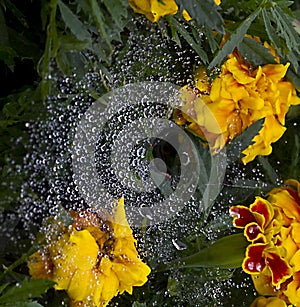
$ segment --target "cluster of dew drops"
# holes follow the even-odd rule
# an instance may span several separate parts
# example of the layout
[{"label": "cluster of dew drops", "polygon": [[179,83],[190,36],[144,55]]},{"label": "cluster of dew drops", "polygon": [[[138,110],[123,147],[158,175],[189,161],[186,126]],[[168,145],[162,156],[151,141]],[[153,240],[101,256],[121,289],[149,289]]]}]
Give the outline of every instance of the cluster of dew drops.
[{"label": "cluster of dew drops", "polygon": [[[55,92],[46,101],[44,106],[45,111],[37,122],[28,122],[26,126],[30,134],[25,161],[25,171],[28,178],[22,187],[21,200],[22,205],[18,210],[30,238],[34,241],[34,234],[48,215],[58,219],[62,209],[71,210],[78,210],[85,209],[86,205],[72,176],[72,142],[79,120],[94,101],[94,97],[88,93],[105,93],[104,87],[113,90],[125,84],[141,81],[154,81],[169,82],[181,86],[187,84],[193,77],[188,74],[182,77],[182,72],[192,71],[193,65],[201,64],[201,60],[194,53],[179,48],[174,42],[166,40],[165,33],[159,28],[142,18],[137,20],[137,27],[144,27],[148,30],[143,32],[136,31],[129,34],[126,55],[122,54],[122,46],[116,50],[113,57],[115,61],[104,73],[98,68],[89,69],[83,77],[79,79],[75,70],[72,76],[61,76],[53,64],[52,73],[49,77]],[[203,233],[201,224],[190,222],[200,220],[199,212],[191,205],[191,210],[188,215],[176,215],[174,223],[165,223],[151,227],[142,233],[139,229],[135,231],[139,243],[138,247],[141,255],[146,257],[156,264],[164,263],[176,255],[180,246],[181,239],[192,233]],[[199,307],[205,296],[207,302],[214,300],[216,305],[222,305],[222,300],[227,294],[222,290],[227,284],[234,285],[233,281],[208,281],[204,283],[199,283],[185,289],[185,295]],[[133,161],[141,174],[145,171],[145,164],[141,162],[145,155],[145,149],[136,150]],[[120,189],[120,185],[114,186],[115,182],[106,182],[110,189]],[[123,113],[123,119],[126,123],[134,114]],[[126,189],[123,195],[125,199],[131,197],[130,190]],[[214,233],[205,233],[211,240],[215,239]],[[240,289],[247,288],[244,284],[239,284]],[[216,219],[218,213],[216,209]]]}]

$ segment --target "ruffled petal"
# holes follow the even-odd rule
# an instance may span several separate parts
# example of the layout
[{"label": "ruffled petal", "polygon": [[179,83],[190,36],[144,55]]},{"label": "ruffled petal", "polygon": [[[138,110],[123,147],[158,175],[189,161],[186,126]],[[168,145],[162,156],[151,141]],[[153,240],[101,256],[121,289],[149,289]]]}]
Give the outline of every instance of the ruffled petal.
[{"label": "ruffled petal", "polygon": [[259,273],[263,271],[266,265],[265,260],[263,256],[263,253],[268,244],[256,243],[258,244],[253,244],[248,246],[246,250],[246,255],[244,260],[242,266],[245,272],[251,274],[255,274]]},{"label": "ruffled petal", "polygon": [[239,206],[232,206],[230,209],[230,214],[233,218],[233,222],[234,226],[239,228],[243,228],[248,224],[254,222],[256,222],[256,220],[254,216],[247,207],[238,205]]},{"label": "ruffled petal", "polygon": [[280,284],[290,277],[292,275],[292,271],[290,267],[286,261],[276,253],[271,252],[267,252],[267,254],[265,258],[266,263],[270,270],[272,275],[272,283],[275,287],[276,286]]}]

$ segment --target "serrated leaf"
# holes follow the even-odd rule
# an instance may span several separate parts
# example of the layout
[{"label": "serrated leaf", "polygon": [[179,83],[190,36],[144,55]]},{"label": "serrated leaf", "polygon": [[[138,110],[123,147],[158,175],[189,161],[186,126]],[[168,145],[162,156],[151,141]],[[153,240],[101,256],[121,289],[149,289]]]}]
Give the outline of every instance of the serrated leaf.
[{"label": "serrated leaf", "polygon": [[91,38],[89,33],[85,28],[83,24],[78,18],[71,10],[68,6],[67,6],[61,1],[58,2],[62,18],[66,25],[70,30],[76,37],[78,40],[83,41],[91,41]]},{"label": "serrated leaf", "polygon": [[269,50],[260,43],[252,39],[245,37],[243,41],[241,42],[239,46],[239,50],[242,55],[246,60],[248,62],[254,66],[256,66],[264,64],[269,64],[276,63],[276,62],[273,55],[269,52]]},{"label": "serrated leaf", "polygon": [[242,151],[243,151],[251,144],[254,137],[258,134],[262,127],[264,122],[264,118],[262,118],[254,123],[243,131],[243,133],[242,133],[233,139],[225,148],[228,162],[233,162],[240,158],[241,156]]},{"label": "serrated leaf", "polygon": [[289,16],[278,6],[276,6],[270,9],[275,21],[277,22],[277,26],[288,45],[289,49],[293,49],[295,46],[295,48],[299,46],[299,36],[293,27],[292,22],[289,18]]},{"label": "serrated leaf", "polygon": [[207,55],[203,49],[200,46],[198,42],[196,42],[186,29],[185,29],[183,25],[176,20],[173,16],[168,16],[167,19],[172,26],[176,29],[187,42],[196,52],[200,57],[203,62],[204,63],[208,63],[208,59]]},{"label": "serrated leaf", "polygon": [[123,17],[127,17],[127,6],[124,5],[124,3],[128,4],[127,3],[121,0],[103,0],[104,4],[109,12],[111,16],[111,17],[117,26],[121,29],[123,28],[123,23],[121,23],[121,19],[122,21]]},{"label": "serrated leaf", "polygon": [[261,10],[261,8],[258,8],[258,9],[245,19],[240,25],[230,36],[223,46],[209,65],[207,69],[211,69],[222,62],[223,59],[234,50],[234,48],[238,47],[242,40],[243,40],[246,33],[251,24],[255,19],[257,17]]},{"label": "serrated leaf", "polygon": [[213,0],[205,0],[207,1],[199,0],[177,0],[176,2],[181,5],[185,9],[186,9],[189,14],[192,18],[192,19],[196,21],[199,26],[206,25],[211,29],[219,32],[220,33],[224,33],[224,29],[223,26],[224,22],[222,17],[220,13],[218,12],[219,8],[214,2]]},{"label": "serrated leaf", "polygon": [[4,293],[0,298],[0,304],[5,304],[18,302],[38,297],[44,293],[56,283],[52,281],[45,279],[29,279],[31,280],[26,280],[22,282],[18,285],[11,287],[7,290]]},{"label": "serrated leaf", "polygon": [[211,30],[211,29],[206,26],[203,27],[203,32],[205,35],[208,41],[210,48],[213,54],[219,47],[219,43],[216,41],[216,37]]},{"label": "serrated leaf", "polygon": [[280,40],[271,24],[270,18],[269,18],[267,10],[264,7],[262,10],[262,14],[265,26],[266,31],[271,42],[276,49],[278,53],[279,49],[280,51]]},{"label": "serrated leaf", "polygon": [[79,51],[85,49],[89,44],[89,42],[87,41],[83,41],[76,39],[77,38],[71,35],[60,35],[58,39],[59,48],[64,50],[65,51]]},{"label": "serrated leaf", "polygon": [[[210,246],[204,249],[199,252],[187,257],[179,259],[175,262],[177,267],[184,268],[194,268],[209,267],[232,268],[236,268],[241,267],[243,260],[245,256],[245,250],[249,243],[244,236],[242,232],[237,234],[235,234],[221,238]],[[174,263],[172,263],[172,267],[174,267]]]},{"label": "serrated leaf", "polygon": [[96,0],[89,0],[92,11],[92,14],[94,18],[99,31],[102,36],[103,34],[103,37],[111,51],[112,49],[112,48],[110,40],[105,28],[105,26],[104,17],[100,8]]}]

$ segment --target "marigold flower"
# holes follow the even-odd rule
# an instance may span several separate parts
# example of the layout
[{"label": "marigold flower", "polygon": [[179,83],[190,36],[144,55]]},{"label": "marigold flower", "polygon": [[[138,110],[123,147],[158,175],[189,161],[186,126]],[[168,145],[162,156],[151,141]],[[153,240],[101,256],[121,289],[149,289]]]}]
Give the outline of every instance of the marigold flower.
[{"label": "marigold flower", "polygon": [[[253,139],[253,143],[241,153],[245,154],[241,161],[245,164],[253,160],[258,155],[269,155],[272,151],[271,144],[279,139],[285,131],[285,116],[288,111],[290,106],[300,104],[300,98],[297,97],[296,91],[292,83],[283,80],[289,65],[275,64],[269,64],[257,67],[256,69],[248,63],[236,52],[230,55],[228,60],[223,64],[221,74],[209,84],[208,79],[203,72],[199,73],[199,68],[196,74],[195,82],[198,92],[194,93],[208,106],[205,108],[198,108],[196,98],[193,104],[187,106],[183,104],[180,108],[181,114],[181,118],[185,118],[185,113],[190,116],[183,122],[177,121],[178,112],[174,115],[175,121],[179,124],[184,124],[197,135],[201,130],[200,137],[204,135],[210,146],[212,153],[216,153],[225,146],[228,142],[241,133],[248,127],[256,121],[260,119],[265,118],[263,126],[259,133]],[[213,124],[207,117],[207,109],[214,115],[218,125]],[[200,74],[204,75],[202,81],[198,78]]]},{"label": "marigold flower", "polygon": [[285,301],[277,297],[268,297],[270,298],[262,297],[257,297],[253,303],[252,303],[250,307],[286,307],[288,306]]},{"label": "marigold flower", "polygon": [[[255,202],[248,207],[238,205],[230,208],[230,213],[233,218],[233,223],[235,227],[244,229],[244,234],[249,242],[244,260],[242,264],[242,268],[246,273],[251,274],[254,285],[259,294],[266,296],[272,296],[277,297],[289,304],[300,306],[300,183],[295,180],[287,180],[284,186],[271,190],[268,194],[266,199],[260,197],[256,197]],[[258,302],[252,306],[272,306],[271,301],[274,306],[284,306],[281,301],[269,299],[268,301],[261,299],[264,304]]]},{"label": "marigold flower", "polygon": [[147,281],[147,277],[150,273],[150,268],[144,263],[140,259],[135,245],[136,241],[132,235],[132,231],[127,221],[124,208],[124,200],[120,199],[112,215],[105,211],[101,212],[101,215],[91,211],[77,212],[70,212],[73,219],[73,224],[67,229],[64,227],[54,241],[48,244],[43,251],[37,252],[31,256],[28,263],[29,271],[33,278],[47,278],[56,282],[55,288],[58,290],[66,290],[71,300],[71,306],[106,306],[113,297],[126,291],[132,295],[133,286],[141,286]]},{"label": "marigold flower", "polygon": [[[136,13],[144,14],[149,20],[153,22],[157,22],[160,18],[166,15],[172,15],[177,13],[178,9],[178,7],[175,1],[176,0],[160,0],[162,1],[156,0],[129,0],[129,4]],[[186,10],[183,10],[183,17],[188,21],[192,19]],[[221,0],[215,0],[215,2],[218,6],[221,2]]]}]

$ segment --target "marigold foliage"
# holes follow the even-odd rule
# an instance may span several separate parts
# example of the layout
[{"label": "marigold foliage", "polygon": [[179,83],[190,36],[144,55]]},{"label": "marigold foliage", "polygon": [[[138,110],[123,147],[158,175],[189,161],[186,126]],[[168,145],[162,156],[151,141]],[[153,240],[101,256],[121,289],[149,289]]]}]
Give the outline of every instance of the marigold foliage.
[{"label": "marigold foliage", "polygon": [[124,208],[124,200],[120,199],[113,216],[104,211],[99,215],[93,212],[71,212],[74,222],[68,229],[64,229],[53,242],[46,246],[44,250],[37,252],[31,256],[28,265],[32,278],[47,278],[56,282],[55,289],[60,290],[66,290],[71,300],[71,306],[82,306],[83,303],[87,306],[106,306],[113,297],[126,291],[132,295],[133,286],[142,286],[146,281],[151,269],[144,263],[140,259],[135,245],[136,241],[132,235],[132,231],[127,221]]},{"label": "marigold foliage", "polygon": [[[284,186],[271,190],[265,199],[261,197],[256,197],[255,202],[248,207],[238,205],[230,208],[230,212],[235,226],[244,229],[244,235],[250,243],[246,251],[246,255],[242,265],[243,270],[247,273],[251,275],[256,289],[261,295],[278,297],[285,302],[296,306],[300,306],[300,212],[300,183],[295,180],[288,180]],[[263,304],[258,301],[252,306],[268,306],[268,301],[271,306],[285,306],[276,299],[277,305],[271,305],[272,299],[266,300],[260,299],[266,303]]]}]

